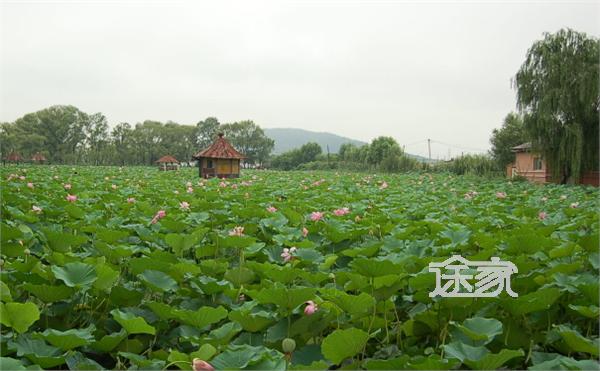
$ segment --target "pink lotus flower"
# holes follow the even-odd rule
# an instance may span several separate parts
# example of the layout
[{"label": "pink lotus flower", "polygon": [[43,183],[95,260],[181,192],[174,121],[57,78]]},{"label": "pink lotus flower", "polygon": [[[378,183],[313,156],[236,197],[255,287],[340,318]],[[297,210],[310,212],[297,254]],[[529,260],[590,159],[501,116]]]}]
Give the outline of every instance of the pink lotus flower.
[{"label": "pink lotus flower", "polygon": [[542,220],[546,219],[547,215],[547,213],[543,211],[541,211],[540,213],[539,211],[538,217],[541,221]]},{"label": "pink lotus flower", "polygon": [[315,313],[318,309],[318,307],[313,301],[310,300],[305,302],[305,304],[307,304],[304,310],[304,314],[308,316],[309,316]]},{"label": "pink lotus flower", "polygon": [[187,193],[193,193],[194,191],[194,190],[190,185],[187,189]]},{"label": "pink lotus flower", "polygon": [[186,186],[189,187],[187,188],[192,187],[192,182],[189,182],[189,180],[186,184]]},{"label": "pink lotus flower", "polygon": [[56,180],[59,179],[59,178],[56,174],[53,178]]},{"label": "pink lotus flower", "polygon": [[343,208],[334,210],[333,214],[334,213],[337,216],[342,216],[347,214],[351,212],[350,211],[349,208],[345,207]]},{"label": "pink lotus flower", "polygon": [[497,198],[502,199],[506,198],[506,193],[504,192],[496,192],[496,196]]},{"label": "pink lotus flower", "polygon": [[156,214],[151,221],[152,224],[156,224],[158,220],[159,220],[165,217],[166,215],[166,211],[163,210],[159,210]]},{"label": "pink lotus flower", "polygon": [[476,191],[470,191],[468,192],[464,195],[465,200],[466,199],[471,199],[478,194]]},{"label": "pink lotus flower", "polygon": [[321,220],[324,216],[325,215],[321,212],[312,212],[310,218],[313,221],[317,221]]},{"label": "pink lotus flower", "polygon": [[111,187],[114,191],[115,190],[117,189],[117,185],[116,184],[112,184]]},{"label": "pink lotus flower", "polygon": [[227,183],[226,183],[222,181],[219,183],[219,187],[223,188],[226,187],[227,187]]},{"label": "pink lotus flower", "polygon": [[131,197],[127,198],[127,203],[130,203],[131,204],[136,202],[135,198]]},{"label": "pink lotus flower", "polygon": [[189,210],[190,206],[188,202],[183,201],[181,202],[180,203],[180,209],[183,210]]},{"label": "pink lotus flower", "polygon": [[70,183],[64,184],[64,189],[69,190],[73,187],[72,186]]},{"label": "pink lotus flower", "polygon": [[19,176],[20,181],[21,180],[25,180],[25,176]]},{"label": "pink lotus flower", "polygon": [[388,188],[388,183],[384,181],[383,181],[380,187],[380,189],[384,189]]},{"label": "pink lotus flower", "polygon": [[240,237],[244,235],[244,227],[240,226],[236,226],[236,227],[232,229],[229,233],[230,236],[240,236]]},{"label": "pink lotus flower", "polygon": [[287,262],[294,258],[293,254],[294,254],[297,249],[296,247],[295,247],[288,248],[284,248],[282,253],[281,256],[283,258],[284,262]]},{"label": "pink lotus flower", "polygon": [[30,182],[28,182],[27,185],[28,188],[32,189],[34,188],[34,184]]},{"label": "pink lotus flower", "polygon": [[35,205],[32,206],[32,211],[39,214],[40,213],[42,212],[42,208],[39,207]]},{"label": "pink lotus flower", "polygon": [[544,196],[544,197],[541,198],[542,203],[543,202],[545,202],[549,199],[548,198]]},{"label": "pink lotus flower", "polygon": [[66,197],[66,200],[69,202],[75,202],[77,200],[77,196],[75,195],[68,194]]},{"label": "pink lotus flower", "polygon": [[278,209],[273,206],[268,206],[266,210],[271,213],[273,213],[277,211],[277,210]]},{"label": "pink lotus flower", "polygon": [[176,190],[175,189],[174,194],[178,195],[180,193],[178,192],[180,191]]},{"label": "pink lotus flower", "polygon": [[193,371],[213,371],[215,370],[213,366],[207,362],[198,358],[194,358],[192,363],[193,369]]},{"label": "pink lotus flower", "polygon": [[306,238],[309,232],[307,228],[303,227],[302,232],[303,237]]},{"label": "pink lotus flower", "polygon": [[578,208],[579,204],[579,202],[574,202],[576,203],[571,203],[570,207],[573,208]]}]

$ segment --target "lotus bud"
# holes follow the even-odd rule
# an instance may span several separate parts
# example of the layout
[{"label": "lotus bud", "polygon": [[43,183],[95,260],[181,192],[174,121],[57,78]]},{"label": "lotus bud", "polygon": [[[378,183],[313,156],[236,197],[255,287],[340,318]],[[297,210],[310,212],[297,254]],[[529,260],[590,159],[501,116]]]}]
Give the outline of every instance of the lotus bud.
[{"label": "lotus bud", "polygon": [[282,348],[285,353],[291,353],[295,350],[296,346],[296,342],[293,339],[289,338],[284,338],[282,342]]}]

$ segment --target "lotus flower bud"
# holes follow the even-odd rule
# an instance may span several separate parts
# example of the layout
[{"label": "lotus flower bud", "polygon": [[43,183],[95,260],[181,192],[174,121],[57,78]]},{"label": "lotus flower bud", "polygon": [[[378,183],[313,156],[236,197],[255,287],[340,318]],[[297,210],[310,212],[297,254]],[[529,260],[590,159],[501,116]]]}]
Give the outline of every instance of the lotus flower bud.
[{"label": "lotus flower bud", "polygon": [[296,342],[293,339],[289,338],[284,338],[282,342],[282,348],[285,353],[291,353],[295,350],[296,346]]}]

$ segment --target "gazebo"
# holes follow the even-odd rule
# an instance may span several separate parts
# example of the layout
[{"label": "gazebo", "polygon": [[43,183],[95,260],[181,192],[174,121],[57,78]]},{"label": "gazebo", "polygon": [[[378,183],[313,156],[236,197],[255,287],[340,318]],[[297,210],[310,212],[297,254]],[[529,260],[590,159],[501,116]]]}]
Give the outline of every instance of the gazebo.
[{"label": "gazebo", "polygon": [[16,152],[13,151],[5,157],[5,161],[13,163],[18,163],[22,161],[22,156]]},{"label": "gazebo", "polygon": [[223,137],[223,133],[219,133],[214,143],[207,148],[195,154],[192,158],[199,161],[199,176],[205,178],[211,177],[226,178],[237,178],[240,174],[240,161],[246,157],[239,152]]},{"label": "gazebo", "polygon": [[42,164],[47,161],[46,157],[39,152],[38,152],[34,154],[31,159],[34,163],[37,163]]},{"label": "gazebo", "polygon": [[171,170],[178,170],[179,168],[179,161],[175,158],[174,157],[169,155],[165,155],[155,162],[158,163],[158,169],[162,171]]}]

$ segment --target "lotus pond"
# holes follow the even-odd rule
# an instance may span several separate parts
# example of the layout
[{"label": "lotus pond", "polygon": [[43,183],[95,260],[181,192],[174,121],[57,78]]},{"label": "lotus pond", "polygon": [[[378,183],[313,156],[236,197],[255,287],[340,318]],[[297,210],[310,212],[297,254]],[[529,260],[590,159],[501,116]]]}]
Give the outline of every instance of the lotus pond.
[{"label": "lotus pond", "polygon": [[[245,171],[240,179],[200,181],[194,168],[161,173],[151,168],[45,166],[10,166],[1,168],[1,272],[0,277],[1,369],[191,369],[192,359],[199,358],[220,369],[598,369],[599,267],[599,191],[590,187],[546,185],[434,174],[371,175],[354,173]],[[493,256],[514,263],[519,270],[510,281],[517,298],[503,294],[490,298],[430,298],[436,279],[427,266],[458,254],[471,260],[488,260]]]}]

